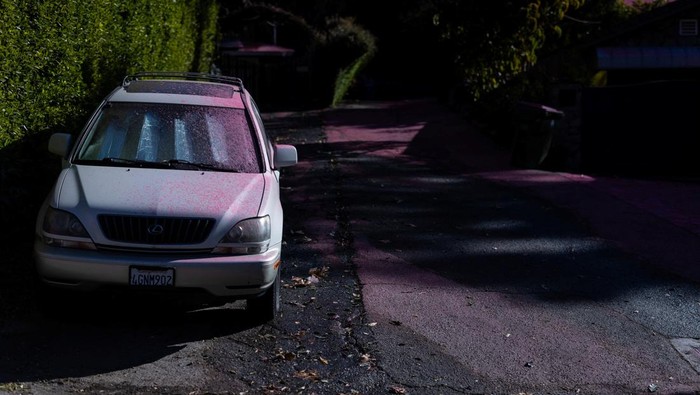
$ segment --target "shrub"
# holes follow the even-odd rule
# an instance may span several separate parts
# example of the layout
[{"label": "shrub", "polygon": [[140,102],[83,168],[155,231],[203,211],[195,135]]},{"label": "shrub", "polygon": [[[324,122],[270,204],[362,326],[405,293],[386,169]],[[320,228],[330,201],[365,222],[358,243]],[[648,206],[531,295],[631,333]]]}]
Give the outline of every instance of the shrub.
[{"label": "shrub", "polygon": [[137,0],[101,0],[90,2],[78,0],[30,0],[26,1],[0,0],[3,11],[0,15],[0,45],[3,49],[3,56],[0,62],[0,81],[4,88],[0,92],[0,148],[20,140],[26,135],[61,128],[74,129],[82,124],[95,102],[117,84],[126,73],[141,70],[204,71],[209,69],[215,46],[216,25],[218,6],[214,0],[159,0],[144,2]]}]

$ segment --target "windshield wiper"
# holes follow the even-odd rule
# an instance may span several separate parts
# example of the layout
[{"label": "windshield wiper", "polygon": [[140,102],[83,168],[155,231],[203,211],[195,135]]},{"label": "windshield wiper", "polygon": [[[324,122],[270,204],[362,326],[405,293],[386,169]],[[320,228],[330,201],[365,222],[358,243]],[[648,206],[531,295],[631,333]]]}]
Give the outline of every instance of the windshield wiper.
[{"label": "windshield wiper", "polygon": [[143,160],[129,159],[110,157],[106,157],[102,159],[102,162],[113,163],[118,164],[135,166],[140,167],[160,167],[164,166],[160,163]]},{"label": "windshield wiper", "polygon": [[231,172],[239,172],[234,169],[224,168],[213,164],[205,163],[196,163],[180,159],[174,159],[164,160],[160,162],[154,162],[143,160],[118,158],[114,157],[104,157],[101,162],[112,163],[122,165],[141,167],[171,168],[175,167],[198,170],[207,170]]},{"label": "windshield wiper", "polygon": [[196,163],[185,160],[179,159],[171,159],[169,160],[164,160],[163,163],[168,165],[172,167],[173,165],[177,165],[191,168],[199,170],[210,170],[232,172],[238,172],[234,170],[207,163]]}]

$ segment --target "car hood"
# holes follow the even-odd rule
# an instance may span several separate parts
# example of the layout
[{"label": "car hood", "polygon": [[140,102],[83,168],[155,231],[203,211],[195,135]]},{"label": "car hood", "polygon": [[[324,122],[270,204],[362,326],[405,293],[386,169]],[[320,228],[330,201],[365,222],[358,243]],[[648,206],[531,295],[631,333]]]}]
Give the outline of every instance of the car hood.
[{"label": "car hood", "polygon": [[69,210],[83,219],[104,213],[116,214],[179,217],[202,217],[213,218],[219,221],[224,219],[233,220],[257,216],[265,189],[265,177],[261,174],[247,174],[222,172],[160,169],[89,166],[73,166],[63,170],[55,189],[53,199],[55,207]]}]

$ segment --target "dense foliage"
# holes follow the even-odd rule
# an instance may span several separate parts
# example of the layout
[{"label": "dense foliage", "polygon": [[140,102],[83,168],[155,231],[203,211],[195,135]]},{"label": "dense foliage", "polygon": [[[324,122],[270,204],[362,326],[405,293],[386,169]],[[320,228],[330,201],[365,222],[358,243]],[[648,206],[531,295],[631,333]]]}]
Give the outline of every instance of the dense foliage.
[{"label": "dense foliage", "polygon": [[145,2],[138,0],[103,0],[86,2],[79,0],[30,0],[19,2],[12,0],[0,0],[0,46],[4,55],[0,58],[0,136],[0,149],[28,135],[60,127],[74,129],[80,125],[96,100],[117,84],[126,73],[141,70],[208,71],[213,57],[219,5],[213,0],[158,0]]},{"label": "dense foliage", "polygon": [[[465,82],[473,99],[478,100],[482,95],[493,91],[531,71],[540,61],[554,54],[572,57],[562,63],[564,68],[558,70],[559,77],[586,84],[590,83],[591,73],[577,57],[580,53],[565,50],[572,46],[584,44],[602,34],[631,17],[665,4],[666,0],[626,2],[622,0],[530,0],[495,2],[486,0],[474,1],[444,0],[433,0],[431,13],[436,27],[454,55],[458,72],[456,78]],[[534,72],[534,78],[543,77]]]}]

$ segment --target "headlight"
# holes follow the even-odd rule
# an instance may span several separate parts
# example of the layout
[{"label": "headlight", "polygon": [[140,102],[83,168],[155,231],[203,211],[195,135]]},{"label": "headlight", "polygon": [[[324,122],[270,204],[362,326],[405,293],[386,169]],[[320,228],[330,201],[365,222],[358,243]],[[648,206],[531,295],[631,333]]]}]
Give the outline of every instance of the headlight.
[{"label": "headlight", "polygon": [[265,252],[268,248],[271,235],[270,216],[263,216],[265,217],[252,218],[240,221],[231,228],[214,251],[215,253],[238,254],[255,254]]},{"label": "headlight", "polygon": [[86,230],[76,216],[68,212],[49,207],[47,210],[43,220],[43,239],[45,243],[52,246],[73,248],[96,249]]}]

